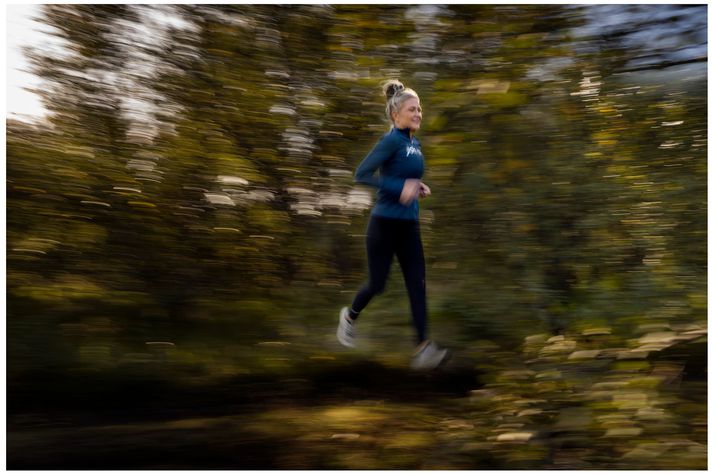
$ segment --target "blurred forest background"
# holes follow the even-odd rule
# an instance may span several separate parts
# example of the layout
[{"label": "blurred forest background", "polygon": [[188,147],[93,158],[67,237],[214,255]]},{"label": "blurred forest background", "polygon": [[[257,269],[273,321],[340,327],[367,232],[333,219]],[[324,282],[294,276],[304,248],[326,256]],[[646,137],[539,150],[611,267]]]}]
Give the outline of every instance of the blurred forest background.
[{"label": "blurred forest background", "polygon": [[[7,120],[7,364],[9,468],[273,468],[526,469],[570,468],[705,469],[707,456],[707,6],[688,5],[415,5],[44,5],[40,20],[65,42],[62,50],[26,50],[34,72],[45,81],[38,93],[50,115],[37,123]],[[367,275],[363,238],[374,191],[352,183],[353,170],[388,127],[380,84],[393,77],[418,91],[424,111],[421,139],[433,196],[421,202],[432,336],[456,352],[450,367],[432,375],[408,372],[412,338],[408,302],[396,263],[386,293],[374,301],[360,320],[361,349],[351,353],[339,348],[333,336],[339,308],[349,303]]]}]

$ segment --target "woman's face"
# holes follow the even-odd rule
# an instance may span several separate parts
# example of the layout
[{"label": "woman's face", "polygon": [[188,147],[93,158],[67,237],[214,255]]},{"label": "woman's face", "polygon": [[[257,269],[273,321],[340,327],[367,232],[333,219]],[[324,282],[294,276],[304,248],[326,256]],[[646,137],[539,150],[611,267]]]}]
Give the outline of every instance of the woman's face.
[{"label": "woman's face", "polygon": [[407,127],[415,131],[419,129],[422,118],[422,111],[419,100],[418,98],[412,97],[404,102],[398,112],[394,112],[393,116],[396,127],[402,129]]}]

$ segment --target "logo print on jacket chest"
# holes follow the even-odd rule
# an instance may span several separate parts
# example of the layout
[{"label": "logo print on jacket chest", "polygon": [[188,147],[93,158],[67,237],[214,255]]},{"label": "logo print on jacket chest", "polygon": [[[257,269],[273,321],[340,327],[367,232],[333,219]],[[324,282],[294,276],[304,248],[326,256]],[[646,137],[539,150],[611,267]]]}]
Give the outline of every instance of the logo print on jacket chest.
[{"label": "logo print on jacket chest", "polygon": [[412,154],[416,154],[420,155],[422,154],[420,150],[418,148],[411,146],[407,146],[406,153],[406,155],[407,157],[411,155]]}]

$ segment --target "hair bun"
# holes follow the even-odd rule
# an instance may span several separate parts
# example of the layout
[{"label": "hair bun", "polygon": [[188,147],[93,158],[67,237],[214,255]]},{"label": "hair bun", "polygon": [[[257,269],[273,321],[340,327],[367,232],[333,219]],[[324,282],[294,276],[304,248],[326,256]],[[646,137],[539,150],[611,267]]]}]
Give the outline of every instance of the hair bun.
[{"label": "hair bun", "polygon": [[383,89],[384,94],[388,100],[389,100],[400,91],[405,89],[404,85],[398,80],[389,80],[384,84]]}]

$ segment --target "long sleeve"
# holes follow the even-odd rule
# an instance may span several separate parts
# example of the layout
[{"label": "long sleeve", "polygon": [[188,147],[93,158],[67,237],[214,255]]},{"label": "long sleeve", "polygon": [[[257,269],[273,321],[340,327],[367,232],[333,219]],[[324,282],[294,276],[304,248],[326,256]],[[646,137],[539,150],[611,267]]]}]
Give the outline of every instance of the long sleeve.
[{"label": "long sleeve", "polygon": [[385,161],[394,155],[398,147],[398,142],[391,136],[385,135],[367,155],[357,168],[355,172],[354,181],[361,184],[365,184],[377,187],[381,191],[397,199],[400,197],[405,181],[404,179],[390,176],[384,176],[383,173],[379,173],[378,178],[375,174]]}]

